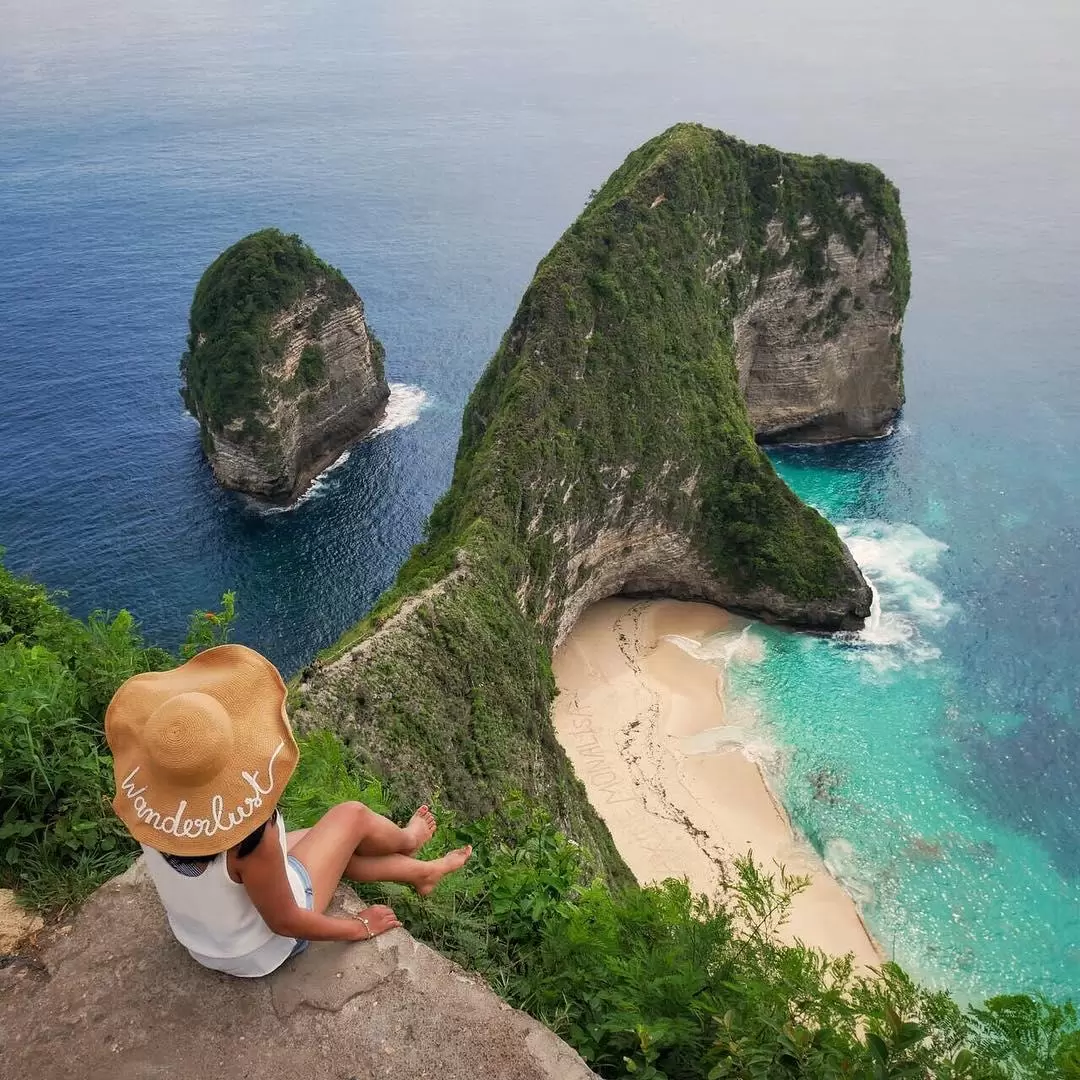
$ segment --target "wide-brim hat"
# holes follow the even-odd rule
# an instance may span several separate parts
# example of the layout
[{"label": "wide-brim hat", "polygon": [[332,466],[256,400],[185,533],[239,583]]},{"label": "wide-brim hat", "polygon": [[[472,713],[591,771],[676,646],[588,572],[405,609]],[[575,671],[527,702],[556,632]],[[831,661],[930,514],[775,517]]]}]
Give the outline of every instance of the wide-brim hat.
[{"label": "wide-brim hat", "polygon": [[174,670],[138,674],[120,685],[105,714],[106,737],[113,755],[116,786],[113,808],[136,840],[171,855],[213,855],[229,849],[269,819],[296,765],[299,754],[286,714],[286,686],[273,663],[243,645],[227,644],[204,651]]}]

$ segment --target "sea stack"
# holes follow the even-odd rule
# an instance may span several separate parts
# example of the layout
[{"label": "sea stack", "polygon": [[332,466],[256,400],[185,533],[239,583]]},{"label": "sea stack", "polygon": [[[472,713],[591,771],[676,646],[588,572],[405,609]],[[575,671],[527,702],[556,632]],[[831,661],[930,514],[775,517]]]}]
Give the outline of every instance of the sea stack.
[{"label": "sea stack", "polygon": [[272,503],[289,504],[352,443],[369,433],[381,419],[389,393],[383,370],[384,349],[366,324],[362,299],[341,272],[321,260],[299,237],[268,228],[249,235],[226,250],[207,268],[196,289],[190,313],[188,344],[181,362],[184,402],[200,424],[202,445],[217,480],[226,487]]}]

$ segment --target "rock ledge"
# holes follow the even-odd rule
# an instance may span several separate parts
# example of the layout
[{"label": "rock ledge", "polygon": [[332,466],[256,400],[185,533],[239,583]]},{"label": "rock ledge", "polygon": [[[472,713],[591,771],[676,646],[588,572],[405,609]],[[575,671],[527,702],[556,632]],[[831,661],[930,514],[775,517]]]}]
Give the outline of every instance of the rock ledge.
[{"label": "rock ledge", "polygon": [[[39,959],[0,969],[0,1053],[5,1075],[28,1080],[140,1080],[194,1077],[327,1080],[481,1080],[587,1080],[594,1076],[578,1055],[547,1028],[501,1001],[483,983],[399,929],[365,944],[316,943],[266,979],[242,980],[201,969],[172,938],[150,881],[138,862],[129,872],[100,889],[80,911],[70,932],[45,944]],[[361,907],[351,892],[341,889],[334,905],[347,910]]]}]

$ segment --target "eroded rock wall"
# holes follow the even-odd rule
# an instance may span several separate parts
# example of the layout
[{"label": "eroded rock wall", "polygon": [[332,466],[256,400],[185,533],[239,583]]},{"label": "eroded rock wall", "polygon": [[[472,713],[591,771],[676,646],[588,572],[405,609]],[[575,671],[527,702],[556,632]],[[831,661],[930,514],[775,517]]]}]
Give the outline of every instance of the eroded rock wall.
[{"label": "eroded rock wall", "polygon": [[[824,263],[817,281],[809,285],[799,267],[790,263],[752,279],[740,312],[734,318],[734,338],[740,385],[754,429],[761,442],[815,442],[878,437],[888,433],[904,399],[900,336],[904,305],[889,281],[894,248],[876,220],[868,220],[860,199],[846,201],[846,211],[863,224],[861,242],[855,251],[836,233],[823,238]],[[771,222],[769,246],[783,257],[791,244],[778,221]],[[801,227],[812,236],[819,231],[811,219],[804,220]]]},{"label": "eroded rock wall", "polygon": [[[319,472],[326,468],[351,444],[370,432],[381,418],[389,392],[382,367],[381,348],[368,330],[360,297],[339,307],[321,290],[312,290],[272,321],[271,334],[281,361],[264,372],[265,406],[257,416],[258,427],[254,435],[240,419],[209,435],[208,458],[217,480],[224,486],[268,501],[289,502],[296,498]],[[322,358],[321,372],[314,378],[304,379],[300,359],[310,347],[318,350]]]}]

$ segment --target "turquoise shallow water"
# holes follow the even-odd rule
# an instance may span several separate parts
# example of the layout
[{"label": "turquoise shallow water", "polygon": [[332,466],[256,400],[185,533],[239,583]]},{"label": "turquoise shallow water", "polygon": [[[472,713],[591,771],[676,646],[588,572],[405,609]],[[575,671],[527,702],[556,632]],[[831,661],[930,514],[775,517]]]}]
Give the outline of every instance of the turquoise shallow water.
[{"label": "turquoise shallow water", "polygon": [[[731,706],[753,720],[747,739],[771,775],[798,827],[857,900],[885,951],[928,982],[974,997],[1007,989],[1040,989],[1056,995],[1073,995],[1080,980],[1080,893],[1068,834],[1079,826],[1071,770],[1075,717],[1068,694],[1070,643],[1055,638],[1016,609],[1017,631],[1004,638],[980,633],[962,599],[964,550],[954,551],[941,537],[952,532],[945,519],[965,508],[962,500],[909,497],[881,505],[882,485],[911,452],[916,436],[905,427],[891,440],[869,447],[779,451],[777,467],[796,491],[834,520],[876,590],[875,611],[864,632],[820,639],[756,625],[750,632],[756,647],[739,649],[729,666]],[[991,565],[1001,557],[1002,532],[982,532],[965,530],[960,545]],[[1022,679],[986,677],[998,665]]]},{"label": "turquoise shallow water", "polygon": [[[392,579],[450,476],[462,407],[541,257],[627,152],[676,121],[695,120],[789,150],[875,161],[899,185],[911,243],[913,290],[904,329],[908,405],[896,435],[875,444],[773,454],[790,483],[842,525],[881,593],[881,619],[864,639],[826,642],[762,630],[764,661],[737,669],[738,690],[755,700],[763,740],[783,749],[782,789],[796,819],[865,902],[880,939],[918,972],[971,993],[1033,987],[1080,996],[1080,714],[1076,670],[1080,652],[1080,304],[1080,147],[1075,134],[1080,92],[1078,4],[762,0],[742,7],[699,0],[528,0],[263,1],[254,4],[6,0],[0,43],[0,535],[7,564],[66,591],[73,611],[129,606],[152,639],[172,646],[183,636],[187,613],[237,589],[240,637],[292,672],[361,616]],[[299,232],[357,285],[385,349],[401,425],[362,445],[295,511],[267,515],[216,488],[177,394],[187,308],[201,269],[241,234],[270,224]]]}]

